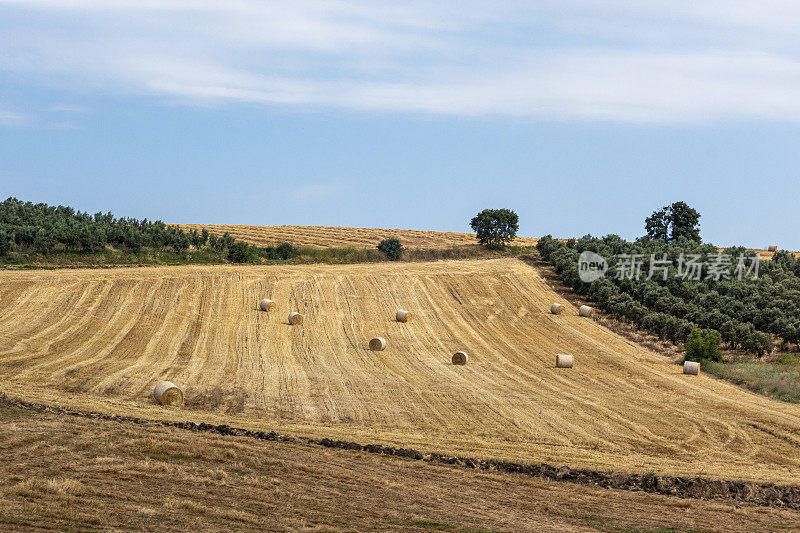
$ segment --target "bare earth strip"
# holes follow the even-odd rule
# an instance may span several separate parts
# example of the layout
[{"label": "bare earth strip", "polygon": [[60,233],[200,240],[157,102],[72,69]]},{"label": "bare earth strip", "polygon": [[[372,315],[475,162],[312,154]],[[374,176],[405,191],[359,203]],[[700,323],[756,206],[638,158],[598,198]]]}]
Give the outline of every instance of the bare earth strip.
[{"label": "bare earth strip", "polygon": [[[3,391],[12,396],[97,411],[163,419],[203,421],[298,435],[398,445],[465,456],[508,459],[620,471],[800,484],[800,407],[771,400],[707,376],[682,376],[680,367],[616,335],[591,320],[578,317],[575,308],[550,290],[536,269],[515,259],[333,266],[172,267],[139,269],[0,272],[0,376]],[[189,408],[179,411],[157,407],[151,397],[153,384],[163,378],[185,386]],[[554,369],[556,353],[574,353],[575,369]],[[390,344],[384,352],[369,352],[368,341],[373,336],[384,336]],[[450,355],[461,349],[471,355],[467,366],[450,365]],[[412,310],[416,317],[406,325],[393,321],[397,308]],[[256,306],[263,296],[277,301],[276,312],[262,313]],[[306,316],[302,326],[289,326],[285,317],[296,309]],[[547,313],[552,302],[563,303],[569,311],[560,317]]]},{"label": "bare earth strip", "polygon": [[[475,234],[470,233],[396,229],[362,228],[287,225],[279,226],[195,224],[175,224],[186,231],[195,230],[199,232],[203,229],[220,236],[227,232],[237,239],[259,246],[274,246],[285,242],[298,246],[329,247],[353,247],[360,248],[376,246],[381,240],[393,237],[398,238],[404,246],[409,248],[436,249],[450,248],[454,246],[477,245]],[[512,244],[533,246],[539,238],[517,237]]]},{"label": "bare earth strip", "polygon": [[717,531],[787,531],[800,521],[797,511],[670,497],[568,484],[509,474],[483,473],[404,459],[290,443],[265,442],[147,425],[124,424],[21,410],[0,404],[0,529],[14,531],[33,529],[84,530],[232,531],[244,530],[383,531],[389,530],[436,531],[657,531],[668,530]]}]

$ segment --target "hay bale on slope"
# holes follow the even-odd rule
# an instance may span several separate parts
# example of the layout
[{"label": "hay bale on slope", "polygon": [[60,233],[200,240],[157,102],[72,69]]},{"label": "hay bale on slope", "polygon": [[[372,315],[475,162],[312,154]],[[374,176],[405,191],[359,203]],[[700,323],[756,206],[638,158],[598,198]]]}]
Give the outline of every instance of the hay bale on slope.
[{"label": "hay bale on slope", "polygon": [[464,351],[460,351],[455,353],[452,357],[452,364],[457,365],[465,365],[468,360],[468,356]]},{"label": "hay bale on slope", "polygon": [[778,248],[777,245],[769,245],[768,247],[768,251],[772,252],[776,252]]},{"label": "hay bale on slope", "polygon": [[691,375],[698,375],[699,373],[700,362],[686,361],[685,360],[683,368],[683,373]]},{"label": "hay bale on slope", "polygon": [[386,340],[382,337],[377,337],[370,340],[369,345],[369,349],[373,351],[382,351],[386,349],[387,344]]},{"label": "hay bale on slope", "polygon": [[275,303],[274,301],[265,298],[261,300],[260,305],[260,309],[263,311],[268,311],[274,308],[276,304]]},{"label": "hay bale on slope", "polygon": [[565,309],[564,306],[558,303],[553,303],[551,306],[550,312],[553,314],[559,315],[559,314],[563,313],[564,309]]},{"label": "hay bale on slope", "polygon": [[573,368],[573,355],[567,354],[557,354],[556,357],[556,368]]},{"label": "hay bale on slope", "polygon": [[582,305],[579,309],[579,316],[584,317],[590,317],[594,315],[594,308],[591,307],[587,305]]},{"label": "hay bale on slope", "polygon": [[412,318],[412,313],[402,309],[397,311],[396,316],[396,320],[399,322],[405,323]]},{"label": "hay bale on slope", "polygon": [[181,406],[184,401],[183,391],[173,383],[168,381],[159,381],[154,388],[154,396],[157,402],[166,406]]},{"label": "hay bale on slope", "polygon": [[297,312],[291,312],[288,317],[288,321],[290,325],[297,325],[302,324],[303,320],[303,318],[301,314]]}]

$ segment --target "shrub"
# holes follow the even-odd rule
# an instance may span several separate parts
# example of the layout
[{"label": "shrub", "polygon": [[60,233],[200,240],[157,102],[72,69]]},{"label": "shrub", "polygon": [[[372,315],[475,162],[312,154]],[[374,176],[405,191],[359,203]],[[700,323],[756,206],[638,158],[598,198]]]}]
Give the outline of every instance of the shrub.
[{"label": "shrub", "polygon": [[237,263],[253,262],[257,257],[254,248],[247,243],[240,241],[235,241],[228,249],[227,258],[231,261]]},{"label": "shrub", "polygon": [[386,255],[388,259],[395,261],[401,259],[403,252],[403,247],[400,241],[396,238],[389,238],[381,241],[377,246],[378,250]]},{"label": "shrub", "polygon": [[718,362],[722,360],[721,354],[719,351],[719,336],[714,332],[709,332],[704,336],[700,330],[694,328],[685,344],[685,361],[695,361],[708,360]]},{"label": "shrub", "polygon": [[295,247],[288,243],[283,243],[276,247],[276,253],[280,259],[287,260],[297,256],[298,255],[298,251]]}]

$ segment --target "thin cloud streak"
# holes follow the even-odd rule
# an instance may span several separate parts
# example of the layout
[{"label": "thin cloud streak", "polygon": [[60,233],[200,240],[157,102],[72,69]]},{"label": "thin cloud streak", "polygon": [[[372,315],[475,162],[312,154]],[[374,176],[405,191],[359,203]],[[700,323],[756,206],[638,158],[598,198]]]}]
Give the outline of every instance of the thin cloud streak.
[{"label": "thin cloud streak", "polygon": [[281,4],[234,0],[223,4],[172,0],[110,3],[92,0],[0,0],[0,10],[13,15],[13,23],[0,27],[0,71],[21,73],[40,82],[89,91],[152,95],[189,105],[252,103],[279,106],[339,108],[369,112],[528,117],[555,120],[599,120],[629,122],[681,123],[736,119],[800,121],[800,53],[800,38],[789,21],[800,18],[800,4],[778,0],[766,1],[755,8],[744,2],[653,2],[633,6],[624,2],[565,1],[530,5],[526,2],[404,3],[299,0]]}]

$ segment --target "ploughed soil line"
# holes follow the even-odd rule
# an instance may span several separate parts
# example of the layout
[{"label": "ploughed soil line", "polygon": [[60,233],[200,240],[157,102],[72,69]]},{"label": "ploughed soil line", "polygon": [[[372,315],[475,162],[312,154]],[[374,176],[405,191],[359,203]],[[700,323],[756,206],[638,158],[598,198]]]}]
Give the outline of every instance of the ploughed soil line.
[{"label": "ploughed soil line", "polygon": [[612,489],[638,491],[694,499],[714,499],[756,504],[762,506],[800,510],[800,486],[784,486],[768,483],[716,480],[697,477],[684,477],[662,476],[651,473],[642,474],[612,473],[544,464],[528,464],[497,460],[488,460],[422,452],[412,449],[376,444],[364,444],[327,438],[317,439],[282,435],[275,432],[254,431],[222,425],[188,422],[174,422],[126,416],[103,414],[27,402],[11,398],[0,392],[0,402],[19,408],[42,412],[137,424],[153,424],[193,431],[198,431],[263,440],[298,443],[395,456],[433,463],[455,465],[476,470],[520,474],[552,480],[597,486]]}]

